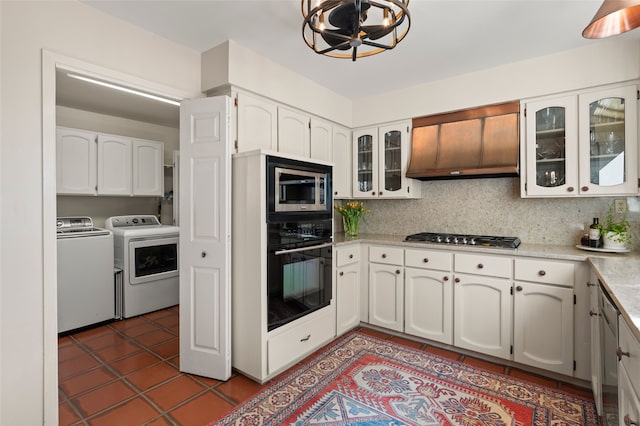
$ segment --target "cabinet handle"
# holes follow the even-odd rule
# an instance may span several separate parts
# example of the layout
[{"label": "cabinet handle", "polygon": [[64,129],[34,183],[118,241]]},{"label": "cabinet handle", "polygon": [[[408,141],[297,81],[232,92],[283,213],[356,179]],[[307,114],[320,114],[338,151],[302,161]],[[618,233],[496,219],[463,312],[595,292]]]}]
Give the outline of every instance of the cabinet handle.
[{"label": "cabinet handle", "polygon": [[516,290],[520,292],[521,291],[523,290],[523,287],[518,285],[517,287],[516,285]]},{"label": "cabinet handle", "polygon": [[597,286],[597,284],[589,282],[587,282],[587,286],[589,287],[593,287]]},{"label": "cabinet handle", "polygon": [[459,284],[460,280],[459,278],[455,278],[454,280],[457,284],[458,282]]},{"label": "cabinet handle", "polygon": [[305,337],[301,339],[300,338],[300,342],[304,342],[309,340],[311,336],[310,334]]},{"label": "cabinet handle", "polygon": [[444,276],[443,278],[443,282],[444,280],[445,282],[449,280],[449,277],[448,276]]},{"label": "cabinet handle", "polygon": [[484,267],[484,265],[482,264],[478,264],[477,267],[479,269],[483,269]]},{"label": "cabinet handle", "polygon": [[351,253],[348,257],[350,258],[348,259],[351,259],[355,256],[352,254]]},{"label": "cabinet handle", "polygon": [[574,187],[568,187],[567,190],[568,192],[572,192],[574,191]]},{"label": "cabinet handle", "polygon": [[384,253],[380,256],[384,259],[386,259],[387,255]]},{"label": "cabinet handle", "polygon": [[629,415],[627,413],[624,417],[624,422],[625,426],[638,426],[638,422],[631,419]]},{"label": "cabinet handle", "polygon": [[546,275],[546,271],[542,270],[541,270],[537,273],[541,276],[545,276]]},{"label": "cabinet handle", "polygon": [[423,263],[428,263],[429,261],[429,259],[428,258],[424,258],[423,261]]},{"label": "cabinet handle", "polygon": [[342,270],[339,274],[339,276],[343,276],[344,274],[344,273]]},{"label": "cabinet handle", "polygon": [[584,187],[581,187],[581,191],[583,192],[587,192],[589,189],[590,188],[586,186],[582,186]]},{"label": "cabinet handle", "polygon": [[595,311],[591,310],[590,309],[589,314],[592,318],[594,316],[598,316],[601,315],[597,312],[593,312]]},{"label": "cabinet handle", "polygon": [[619,362],[620,361],[621,361],[623,356],[630,357],[630,353],[628,352],[624,352],[621,347],[618,347],[616,350],[616,354]]},{"label": "cabinet handle", "polygon": [[204,251],[201,252],[201,257],[204,258],[207,256],[207,253]]},{"label": "cabinet handle", "polygon": [[398,274],[398,275],[402,272],[399,270],[400,269],[396,270],[396,274]]}]

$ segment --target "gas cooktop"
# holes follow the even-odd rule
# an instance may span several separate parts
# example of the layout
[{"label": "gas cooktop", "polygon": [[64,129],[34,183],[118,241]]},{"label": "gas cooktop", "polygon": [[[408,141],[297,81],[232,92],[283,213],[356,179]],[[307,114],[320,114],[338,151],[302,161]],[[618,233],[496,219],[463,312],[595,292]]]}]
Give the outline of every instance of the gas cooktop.
[{"label": "gas cooktop", "polygon": [[424,233],[411,234],[404,238],[406,242],[418,242],[442,244],[489,247],[510,248],[515,249],[522,243],[518,237],[490,236],[459,234],[439,233],[422,232]]}]

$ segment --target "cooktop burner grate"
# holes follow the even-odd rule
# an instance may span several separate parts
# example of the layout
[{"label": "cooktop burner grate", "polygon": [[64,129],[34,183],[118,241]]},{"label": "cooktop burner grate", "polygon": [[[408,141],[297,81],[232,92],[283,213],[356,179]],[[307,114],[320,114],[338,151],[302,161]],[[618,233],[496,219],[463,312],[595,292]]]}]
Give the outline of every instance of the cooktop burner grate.
[{"label": "cooktop burner grate", "polygon": [[522,241],[517,237],[491,236],[460,234],[439,233],[421,232],[423,233],[412,234],[405,237],[405,241],[410,242],[419,242],[441,244],[476,246],[507,248],[516,249]]}]

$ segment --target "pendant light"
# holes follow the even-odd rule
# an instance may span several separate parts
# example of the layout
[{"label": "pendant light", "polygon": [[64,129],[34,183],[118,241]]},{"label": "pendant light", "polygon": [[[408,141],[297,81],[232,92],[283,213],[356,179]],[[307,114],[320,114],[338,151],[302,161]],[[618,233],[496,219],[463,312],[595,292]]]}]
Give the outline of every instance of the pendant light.
[{"label": "pendant light", "polygon": [[583,37],[591,39],[599,39],[621,34],[640,26],[640,1],[636,0],[605,0],[590,23],[582,32]]},{"label": "pendant light", "polygon": [[410,26],[410,15],[408,9],[409,0],[301,0],[302,12],[304,19],[302,31],[305,43],[317,53],[331,57],[340,58],[349,58],[354,61],[358,58],[374,55],[394,48],[408,33]]}]

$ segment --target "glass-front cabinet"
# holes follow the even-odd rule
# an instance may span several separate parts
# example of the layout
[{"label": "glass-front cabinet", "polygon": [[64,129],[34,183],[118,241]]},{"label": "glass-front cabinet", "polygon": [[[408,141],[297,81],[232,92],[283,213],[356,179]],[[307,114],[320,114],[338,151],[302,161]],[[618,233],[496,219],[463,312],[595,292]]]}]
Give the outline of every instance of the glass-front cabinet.
[{"label": "glass-front cabinet", "polygon": [[523,172],[521,192],[523,197],[561,197],[584,196],[634,195],[638,194],[637,137],[637,106],[636,87],[635,85],[527,102],[523,105],[526,109]]},{"label": "glass-front cabinet", "polygon": [[353,198],[412,198],[419,197],[419,182],[405,177],[408,164],[410,130],[411,126],[410,121],[403,121],[384,126],[357,130],[353,131]]}]

